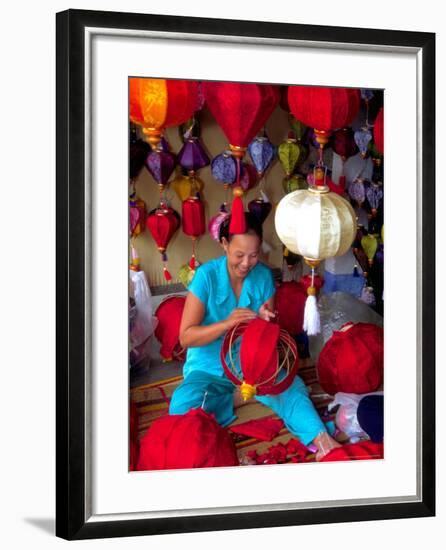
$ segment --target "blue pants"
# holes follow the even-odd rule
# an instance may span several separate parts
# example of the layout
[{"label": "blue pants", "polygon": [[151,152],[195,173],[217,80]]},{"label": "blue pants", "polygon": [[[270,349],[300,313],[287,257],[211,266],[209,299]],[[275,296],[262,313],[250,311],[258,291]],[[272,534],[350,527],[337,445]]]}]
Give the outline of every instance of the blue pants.
[{"label": "blue pants", "polygon": [[[226,426],[235,420],[233,400],[234,385],[224,376],[217,376],[209,374],[203,371],[196,370],[191,372],[177,388],[173,394],[169,410],[170,414],[184,414],[193,408],[202,407],[208,412],[213,414],[220,425]],[[257,400],[272,409],[284,422],[288,430],[300,439],[303,444],[308,445],[319,433],[327,431],[314,406],[308,395],[308,390],[301,378],[297,376],[290,387],[279,395],[255,396]]]}]

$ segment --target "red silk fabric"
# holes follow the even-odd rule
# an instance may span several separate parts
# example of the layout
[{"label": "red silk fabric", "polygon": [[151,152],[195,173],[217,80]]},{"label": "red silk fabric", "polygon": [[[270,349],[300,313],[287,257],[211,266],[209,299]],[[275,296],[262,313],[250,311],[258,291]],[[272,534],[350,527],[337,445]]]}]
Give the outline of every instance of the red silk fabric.
[{"label": "red silk fabric", "polygon": [[377,115],[374,123],[373,134],[374,139],[376,148],[380,154],[384,154],[384,110],[382,106]]},{"label": "red silk fabric", "polygon": [[239,466],[235,445],[229,433],[217,423],[213,417],[200,408],[191,410],[183,415],[167,415],[154,421],[141,440],[138,470],[154,470],[177,469],[230,466]]},{"label": "red silk fabric", "polygon": [[360,105],[360,92],[358,89],[340,88],[316,87],[310,86],[289,86],[288,91],[288,101],[291,112],[299,121],[312,128],[329,132],[349,125],[357,115]]},{"label": "red silk fabric", "polygon": [[[177,126],[188,120],[196,110],[198,103],[198,95],[199,85],[198,81],[131,78],[129,82],[129,93],[130,117],[132,121],[143,126],[152,126],[156,128],[161,128],[173,126]],[[144,111],[151,109],[151,121],[149,125],[144,117]],[[163,85],[152,88],[148,85],[152,81],[157,81]]]},{"label": "red silk fabric", "polygon": [[191,197],[183,201],[182,206],[182,227],[185,234],[192,237],[198,237],[204,234],[206,230],[204,205],[202,201],[195,197]]},{"label": "red silk fabric", "polygon": [[156,243],[158,248],[163,250],[167,248],[168,243],[179,226],[179,216],[170,207],[165,209],[161,208],[153,210],[150,212],[146,220],[146,225]]},{"label": "red silk fabric", "polygon": [[226,136],[230,144],[243,147],[247,147],[254,137],[261,129],[278,104],[280,97],[280,92],[278,86],[246,83],[214,82],[202,82],[203,90],[206,102],[209,109]]},{"label": "red silk fabric", "polygon": [[361,394],[376,391],[383,382],[384,350],[384,340],[383,329],[373,324],[366,323],[348,324],[343,327],[351,326],[345,331],[335,331],[320,353],[317,365],[317,371],[320,384],[325,391],[332,395],[338,392]]},{"label": "red silk fabric", "polygon": [[255,438],[261,441],[272,441],[278,434],[284,425],[283,421],[279,419],[269,418],[261,418],[252,420],[231,426],[228,428],[234,433],[244,435],[250,437]]},{"label": "red silk fabric", "polygon": [[346,444],[334,449],[322,458],[321,462],[356,460],[361,460],[382,459],[384,456],[384,447],[382,443],[374,443],[370,441],[362,441],[354,444]]},{"label": "red silk fabric", "polygon": [[278,367],[278,353],[277,349],[280,333],[280,328],[278,324],[272,323],[259,318],[255,318],[249,323],[244,332],[241,343],[240,354],[240,361],[244,379],[245,382],[252,385],[257,385],[272,379]]},{"label": "red silk fabric", "polygon": [[[235,374],[227,364],[226,359],[229,349],[229,345],[231,338],[234,345],[238,338],[242,337],[242,348],[245,330],[252,323],[256,321],[260,321],[269,327],[276,326],[275,323],[264,321],[260,319],[255,319],[249,323],[241,323],[231,330],[226,333],[221,349],[220,356],[221,362],[226,375],[231,382],[236,385],[240,385],[245,381],[256,387],[256,393],[259,395],[276,395],[284,391],[291,385],[298,370],[298,357],[296,344],[292,337],[284,330],[280,330],[280,339],[283,345],[290,348],[295,359],[288,372],[283,378],[279,378],[280,370],[271,380],[267,381],[263,374],[271,373],[269,365],[265,367],[265,359],[258,360],[265,352],[265,356],[274,356],[274,352],[271,348],[271,342],[267,343],[265,350],[264,341],[256,338],[251,338],[251,343],[244,344],[249,347],[253,344],[259,347],[255,349],[245,351],[248,362],[248,371],[249,380],[246,380],[243,359],[241,361],[242,379]],[[276,362],[274,370],[277,370],[278,366]],[[257,363],[253,364],[256,359]],[[257,358],[255,353],[257,350]]]},{"label": "red silk fabric", "polygon": [[303,326],[304,312],[307,295],[306,289],[302,284],[293,281],[283,283],[276,289],[275,300],[275,307],[277,311],[277,321],[281,328],[293,335],[300,334],[303,330]]},{"label": "red silk fabric", "polygon": [[163,300],[156,310],[155,315],[158,320],[158,324],[155,330],[155,335],[161,345],[160,349],[160,353],[163,358],[169,360],[173,358],[180,359],[185,355],[179,343],[179,331],[185,300],[185,296],[171,296]]}]

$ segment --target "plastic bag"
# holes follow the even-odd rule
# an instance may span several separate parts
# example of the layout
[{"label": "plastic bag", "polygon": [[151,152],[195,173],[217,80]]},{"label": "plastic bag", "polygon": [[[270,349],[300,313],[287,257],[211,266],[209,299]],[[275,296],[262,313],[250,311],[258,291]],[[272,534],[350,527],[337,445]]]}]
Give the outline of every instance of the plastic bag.
[{"label": "plastic bag", "polygon": [[152,341],[152,336],[158,321],[153,315],[152,296],[144,272],[129,270],[131,283],[130,294],[134,301],[134,306],[130,308],[129,319],[130,355],[130,365],[134,366],[144,360],[150,361],[150,353]]},{"label": "plastic bag", "polygon": [[329,411],[340,404],[340,406],[336,413],[335,422],[338,429],[347,435],[351,443],[355,443],[362,439],[369,439],[369,437],[365,431],[361,428],[357,418],[357,411],[359,403],[365,395],[383,395],[383,392],[376,392],[365,394],[358,394],[339,392],[335,394],[334,399],[328,406]]}]

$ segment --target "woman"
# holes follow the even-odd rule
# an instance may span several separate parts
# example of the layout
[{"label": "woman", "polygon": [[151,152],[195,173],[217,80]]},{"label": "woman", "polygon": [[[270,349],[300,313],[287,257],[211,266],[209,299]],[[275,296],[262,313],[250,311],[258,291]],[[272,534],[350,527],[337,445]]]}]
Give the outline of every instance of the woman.
[{"label": "woman", "polygon": [[[202,406],[207,411],[214,414],[216,419],[223,427],[234,421],[234,386],[225,375],[220,360],[220,350],[225,333],[240,322],[249,321],[257,316],[268,321],[274,318],[274,283],[271,270],[258,259],[262,238],[262,227],[251,213],[245,213],[247,229],[245,233],[233,235],[229,233],[230,217],[220,225],[220,241],[225,254],[200,266],[189,286],[180,328],[180,344],[188,350],[183,372],[184,380],[173,394],[169,413],[174,414],[184,414],[190,409]],[[325,427],[308,396],[308,391],[301,378],[297,376],[289,388],[280,394],[273,396],[256,396],[257,400],[271,408],[284,422],[289,431],[298,437],[306,446],[312,441],[318,449],[315,460],[320,460],[329,450],[340,445],[328,435]]]}]

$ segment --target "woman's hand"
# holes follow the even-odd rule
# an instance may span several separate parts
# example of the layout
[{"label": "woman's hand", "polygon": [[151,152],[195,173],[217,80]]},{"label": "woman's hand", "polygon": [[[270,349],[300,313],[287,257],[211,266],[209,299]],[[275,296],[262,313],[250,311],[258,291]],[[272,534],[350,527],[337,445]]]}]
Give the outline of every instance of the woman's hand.
[{"label": "woman's hand", "polygon": [[270,321],[272,319],[276,317],[276,313],[270,309],[270,303],[266,302],[259,308],[258,317],[266,321]]},{"label": "woman's hand", "polygon": [[239,323],[244,322],[248,322],[256,317],[255,312],[250,309],[246,308],[235,308],[225,322],[227,330],[229,330]]}]

